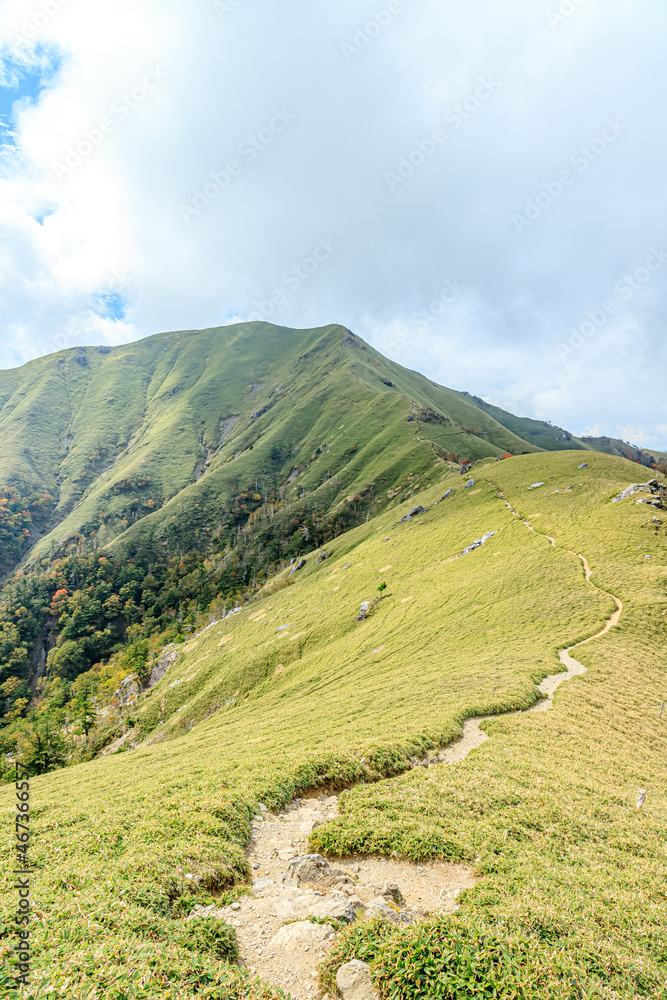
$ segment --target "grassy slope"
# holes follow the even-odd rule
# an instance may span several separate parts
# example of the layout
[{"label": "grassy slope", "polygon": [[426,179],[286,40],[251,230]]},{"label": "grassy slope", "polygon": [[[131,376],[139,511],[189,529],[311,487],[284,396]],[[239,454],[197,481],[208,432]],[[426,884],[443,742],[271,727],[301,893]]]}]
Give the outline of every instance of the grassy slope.
[{"label": "grassy slope", "polygon": [[[653,995],[665,969],[664,885],[665,763],[664,723],[656,719],[665,670],[654,656],[667,632],[664,616],[666,547],[663,532],[645,528],[648,508],[608,501],[634,478],[634,468],[622,460],[595,454],[586,473],[576,472],[581,453],[526,456],[478,469],[478,486],[467,492],[456,475],[425,492],[431,502],[449,485],[456,494],[415,522],[395,526],[406,505],[336,540],[333,559],[293,577],[295,582],[194,640],[137,714],[153,745],[34,780],[38,911],[37,936],[39,975],[71,997],[95,982],[100,996],[128,976],[143,984],[141,997],[193,996],[198,988],[191,979],[170,991],[168,969],[178,978],[194,965],[182,941],[182,919],[194,902],[183,875],[200,869],[220,886],[230,871],[242,872],[249,817],[258,800],[274,806],[323,781],[340,785],[404,771],[408,755],[451,740],[467,715],[527,706],[536,698],[535,682],[558,668],[557,650],[596,631],[613,609],[612,601],[585,584],[580,563],[565,550],[572,546],[589,556],[596,581],[627,601],[621,629],[580,651],[590,673],[558,691],[556,712],[488,723],[493,739],[459,766],[407,773],[395,781],[359,787],[347,795],[343,817],[315,837],[315,846],[475,859],[484,878],[463,902],[462,921],[480,914],[535,935],[535,956],[550,967],[555,959],[576,964],[589,997],[604,977],[625,996]],[[541,531],[548,527],[564,547],[554,549],[520,523],[497,497],[496,482]],[[366,623],[354,620],[361,600],[372,598],[380,579],[390,586]],[[585,487],[558,496],[525,491],[539,476],[554,490],[584,479]],[[481,549],[460,560],[448,560],[489,529],[500,532]],[[638,786],[650,788],[647,806],[640,815],[632,807]],[[652,560],[644,561],[637,546],[650,541]],[[5,790],[1,800],[6,815],[12,798]],[[641,990],[629,975],[649,977]]]},{"label": "grassy slope", "polygon": [[[523,515],[531,517],[537,531],[553,534],[561,546],[588,554],[594,582],[620,596],[626,605],[619,629],[575,652],[590,672],[558,691],[555,713],[492,721],[484,725],[492,739],[459,766],[434,772],[415,771],[391,783],[358,789],[348,795],[341,820],[316,837],[316,846],[340,851],[391,848],[418,858],[460,849],[468,856],[481,855],[479,870],[485,876],[463,905],[466,915],[482,914],[511,932],[535,933],[541,960],[559,962],[581,983],[583,996],[667,996],[666,849],[664,831],[667,818],[665,721],[657,716],[667,685],[662,651],[667,637],[666,550],[664,530],[655,526],[645,506],[608,503],[624,476],[631,482],[632,467],[596,454],[584,474],[585,487],[572,495],[554,495],[553,490],[577,481],[581,473],[572,473],[569,456],[519,459],[488,471]],[[526,494],[525,485],[537,477],[546,479],[550,493]],[[637,788],[649,789],[647,807],[639,813],[634,806]],[[548,553],[547,540],[533,539]]]}]

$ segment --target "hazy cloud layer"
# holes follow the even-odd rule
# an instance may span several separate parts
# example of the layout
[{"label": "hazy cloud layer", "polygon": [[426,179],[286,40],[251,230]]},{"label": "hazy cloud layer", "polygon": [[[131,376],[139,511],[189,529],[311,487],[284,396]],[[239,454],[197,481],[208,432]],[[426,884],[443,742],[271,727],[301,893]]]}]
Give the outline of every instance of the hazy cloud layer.
[{"label": "hazy cloud layer", "polygon": [[[7,367],[62,347],[86,343],[120,343],[162,330],[211,326],[253,316],[302,327],[341,321],[397,360],[451,386],[468,389],[518,413],[552,419],[576,432],[606,433],[667,450],[665,303],[667,268],[664,98],[667,70],[663,53],[667,16],[663,0],[467,0],[307,0],[113,0],[5,0],[0,6],[6,86],[30,80],[7,125],[0,157],[0,366]],[[48,85],[37,94],[35,69]]]}]

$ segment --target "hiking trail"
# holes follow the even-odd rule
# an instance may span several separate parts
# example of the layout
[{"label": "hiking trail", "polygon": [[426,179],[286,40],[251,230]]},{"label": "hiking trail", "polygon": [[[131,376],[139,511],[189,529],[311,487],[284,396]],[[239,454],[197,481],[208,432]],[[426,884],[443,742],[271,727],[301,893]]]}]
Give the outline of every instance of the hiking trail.
[{"label": "hiking trail", "polygon": [[[297,1000],[328,997],[319,992],[317,967],[340,933],[341,922],[350,923],[359,916],[381,914],[399,927],[438,912],[455,912],[459,894],[478,880],[472,870],[464,865],[436,861],[419,864],[382,857],[325,858],[308,853],[308,838],[316,827],[338,816],[338,795],[313,794],[293,802],[274,815],[262,805],[254,820],[247,855],[255,876],[250,894],[228,907],[196,907],[189,919],[212,914],[221,918],[236,929],[239,945],[240,965]],[[566,550],[581,561],[588,585],[614,599],[617,609],[601,631],[559,652],[564,671],[545,677],[538,686],[543,697],[528,709],[465,719],[461,737],[442,750],[411,762],[413,767],[449,766],[460,762],[490,738],[479,726],[486,720],[551,710],[555,693],[562,683],[586,672],[586,668],[570,654],[575,649],[607,634],[619,622],[624,606],[618,598],[592,583],[589,563],[582,554]],[[515,517],[538,536],[532,524],[514,510],[499,489],[499,495]],[[558,547],[554,537],[543,535],[553,547]]]}]

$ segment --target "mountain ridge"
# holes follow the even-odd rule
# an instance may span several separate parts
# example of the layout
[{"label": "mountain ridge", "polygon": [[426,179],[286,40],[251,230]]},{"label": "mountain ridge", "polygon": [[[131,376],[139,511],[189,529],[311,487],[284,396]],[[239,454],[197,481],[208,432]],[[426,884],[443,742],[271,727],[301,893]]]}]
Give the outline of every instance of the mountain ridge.
[{"label": "mountain ridge", "polygon": [[[339,480],[335,503],[369,485],[361,467],[369,467],[368,451],[381,450],[386,458],[372,469],[389,491],[397,487],[409,455],[424,470],[430,453],[445,461],[578,448],[590,451],[591,445],[546,422],[517,417],[467,393],[446,388],[387,359],[346,328],[335,324],[311,330],[292,330],[266,323],[249,323],[198,331],[177,331],[154,335],[120,348],[79,346],[0,373],[0,487],[17,489],[21,496],[39,490],[53,498],[49,517],[36,534],[34,525],[20,555],[30,562],[49,557],[82,535],[99,547],[146,537],[176,545],[175,511],[190,524],[198,503],[226,502],[253,479],[287,491],[290,474],[300,479],[301,491],[318,498],[322,485],[304,469],[314,451],[326,444],[336,466],[353,445],[357,456]],[[386,431],[392,427],[400,468],[393,478]],[[620,442],[609,442],[607,450],[618,455]],[[358,437],[346,440],[343,430]]]}]

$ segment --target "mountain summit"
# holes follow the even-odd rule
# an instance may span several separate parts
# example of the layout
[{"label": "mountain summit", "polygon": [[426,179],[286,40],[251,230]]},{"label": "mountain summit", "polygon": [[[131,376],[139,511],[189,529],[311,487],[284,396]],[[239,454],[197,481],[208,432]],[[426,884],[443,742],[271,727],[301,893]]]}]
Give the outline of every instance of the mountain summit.
[{"label": "mountain summit", "polygon": [[33,517],[1,569],[10,572],[16,558],[43,558],[67,550],[73,541],[102,546],[119,541],[150,540],[168,549],[194,545],[203,530],[201,512],[229,505],[244,488],[277,491],[288,504],[308,499],[308,506],[331,508],[373,486],[376,509],[404,484],[406,471],[416,476],[432,466],[434,454],[442,461],[476,460],[489,456],[591,447],[548,423],[513,416],[468,394],[447,389],[389,360],[342,326],[297,331],[264,323],[247,323],[227,327],[160,334],[123,347],[73,348],[0,374],[0,488],[17,490],[21,503],[33,497]]}]

